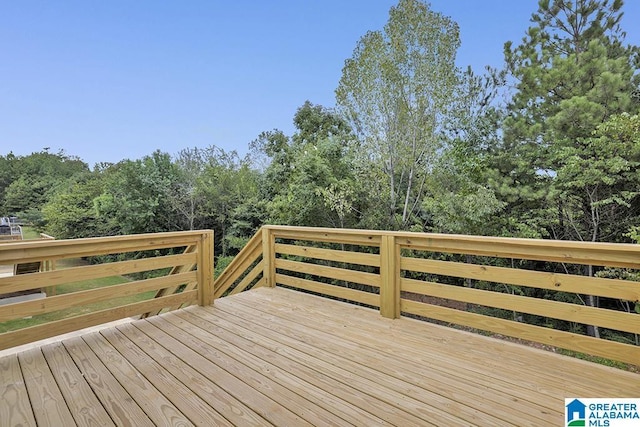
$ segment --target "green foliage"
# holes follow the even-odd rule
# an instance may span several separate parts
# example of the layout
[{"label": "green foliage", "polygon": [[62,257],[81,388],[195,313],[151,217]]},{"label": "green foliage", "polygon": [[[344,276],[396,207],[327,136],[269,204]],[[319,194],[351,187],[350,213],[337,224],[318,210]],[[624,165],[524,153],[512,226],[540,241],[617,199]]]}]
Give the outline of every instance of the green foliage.
[{"label": "green foliage", "polygon": [[0,207],[5,214],[16,215],[31,211],[31,218],[36,217],[32,211],[37,210],[54,194],[57,189],[73,176],[88,171],[87,164],[74,157],[67,156],[62,150],[56,154],[49,153],[46,149],[41,152],[33,153],[27,156],[17,157],[10,153],[7,157],[0,156]]},{"label": "green foliage", "polygon": [[105,185],[105,190],[96,201],[96,207],[100,216],[106,219],[108,234],[134,234],[175,230],[177,221],[173,213],[168,195],[172,193],[177,177],[177,171],[168,154],[157,151],[151,155],[135,161],[125,160],[112,167],[108,174]]},{"label": "green foliage", "polygon": [[[574,2],[557,0],[540,2],[538,11],[532,15],[532,24],[521,44],[514,47],[510,41],[505,44],[505,57],[510,76],[515,82],[515,91],[508,106],[508,116],[504,122],[504,140],[493,149],[493,172],[490,182],[501,200],[505,201],[517,224],[529,224],[532,231],[540,236],[584,240],[620,240],[621,234],[617,222],[624,216],[631,217],[637,213],[631,207],[633,183],[629,188],[633,151],[626,148],[618,155],[613,156],[613,147],[624,148],[611,138],[605,138],[603,124],[624,113],[634,114],[640,107],[638,99],[631,96],[638,85],[637,61],[638,47],[623,45],[624,33],[619,27],[622,2],[605,0],[578,0]],[[617,179],[613,170],[630,166],[628,178]]]},{"label": "green foliage", "polygon": [[[102,310],[151,299],[155,296],[155,290],[123,297],[115,298],[110,300],[69,308],[27,318],[17,319],[0,323],[0,333],[16,330],[88,313],[88,312]],[[57,286],[55,291],[58,295],[68,293],[122,284],[128,280],[121,276],[114,276],[83,281]]]},{"label": "green foliage", "polygon": [[233,262],[234,256],[220,256],[222,257],[217,257],[215,260],[215,265],[214,276],[215,278],[219,277],[229,264],[230,264],[232,260]]},{"label": "green foliage", "polygon": [[340,110],[352,125],[360,141],[358,156],[362,165],[360,171],[366,175],[359,179],[368,184],[370,193],[376,195],[377,200],[371,203],[377,210],[384,206],[387,211],[386,227],[408,228],[417,212],[425,189],[424,185],[425,175],[433,166],[443,143],[442,133],[451,113],[450,109],[459,80],[455,60],[456,51],[460,43],[457,24],[450,19],[431,10],[427,4],[417,0],[401,0],[397,6],[391,8],[389,19],[383,31],[370,31],[360,39],[351,58],[346,61],[336,95]]},{"label": "green foliage", "polygon": [[[185,149],[173,156],[157,151],[141,159],[97,165],[92,172],[79,159],[47,150],[22,157],[9,154],[0,158],[0,215],[15,214],[58,238],[65,238],[209,228],[215,231],[216,276],[263,223],[295,225],[382,229],[602,241],[640,241],[640,71],[640,49],[624,44],[621,0],[541,0],[521,43],[505,43],[506,68],[479,75],[455,67],[455,54],[460,43],[457,24],[420,0],[402,0],[390,10],[389,20],[382,31],[370,31],[362,37],[345,63],[336,95],[337,111],[306,101],[293,116],[295,131],[290,137],[277,129],[259,134],[246,157],[214,147]],[[413,278],[575,304],[601,305],[609,309],[640,313],[640,303],[524,287],[415,273]],[[507,318],[580,333],[592,327],[509,311],[470,306],[466,308]],[[418,255],[480,263],[553,272],[561,268],[557,264],[519,260],[477,260],[456,255],[431,253]],[[637,271],[564,265],[569,273],[638,281]],[[603,337],[629,341],[631,336],[602,330]],[[128,253],[106,259],[124,259]]]},{"label": "green foliage", "polygon": [[578,138],[574,144],[558,148],[555,152],[557,168],[556,186],[560,192],[558,196],[562,201],[562,213],[566,223],[570,225],[570,237],[582,240],[620,240],[626,231],[637,223],[640,206],[638,198],[640,186],[640,116],[624,114],[612,116],[593,131],[592,135],[586,138]]},{"label": "green foliage", "polygon": [[221,149],[215,157],[211,157],[203,171],[196,189],[197,193],[202,199],[197,211],[207,228],[212,228],[216,233],[216,242],[224,256],[228,255],[230,234],[236,209],[241,205],[255,199],[258,190],[257,185],[257,172],[251,169],[248,160],[241,160],[236,152],[226,153]]},{"label": "green foliage", "polygon": [[430,215],[435,231],[442,232],[476,234],[488,234],[491,230],[487,228],[487,222],[504,207],[505,203],[498,200],[491,189],[478,185],[474,185],[461,192],[440,192],[435,196],[425,198],[423,202],[423,209]]},{"label": "green foliage", "polygon": [[[269,222],[280,224],[343,227],[349,222],[353,224],[349,217],[353,215],[353,207],[348,200],[354,192],[353,188],[352,160],[350,147],[353,137],[346,122],[334,113],[320,106],[316,106],[307,101],[297,112],[293,120],[298,130],[290,139],[279,131],[264,133],[253,143],[253,147],[271,160],[264,173],[260,192],[269,200],[266,205]],[[342,202],[338,202],[337,197],[342,197]]]},{"label": "green foliage", "polygon": [[27,226],[22,226],[23,239],[26,240],[36,239],[40,238],[40,234],[35,228]]},{"label": "green foliage", "polygon": [[47,233],[59,239],[77,238],[98,236],[102,233],[99,225],[98,212],[93,201],[103,193],[103,183],[97,174],[86,173],[70,180],[66,183],[64,188],[55,193],[42,208],[42,213]]}]

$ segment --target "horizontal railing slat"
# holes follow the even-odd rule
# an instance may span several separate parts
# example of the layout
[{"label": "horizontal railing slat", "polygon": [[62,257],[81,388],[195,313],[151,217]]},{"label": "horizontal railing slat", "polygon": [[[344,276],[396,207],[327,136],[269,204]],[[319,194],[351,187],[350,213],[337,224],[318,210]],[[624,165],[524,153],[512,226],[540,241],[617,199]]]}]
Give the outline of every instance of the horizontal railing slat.
[{"label": "horizontal railing slat", "polygon": [[88,280],[153,270],[172,267],[178,265],[195,264],[196,256],[195,252],[187,254],[172,255],[126,261],[113,262],[65,269],[34,273],[26,275],[14,276],[0,278],[0,294],[14,292],[43,287],[47,287]]},{"label": "horizontal railing slat", "polygon": [[629,313],[549,300],[540,299],[523,296],[469,288],[411,279],[401,278],[401,290],[414,293],[480,305],[574,322],[604,327],[617,330],[640,334],[640,315]]},{"label": "horizontal railing slat", "polygon": [[325,260],[377,267],[380,267],[380,256],[376,254],[371,254],[358,252],[309,247],[276,243],[275,248],[276,254],[283,254],[318,259]]},{"label": "horizontal railing slat", "polygon": [[48,297],[43,299],[20,302],[0,306],[0,322],[57,311],[104,301],[115,298],[131,296],[141,293],[186,283],[196,280],[196,272],[190,272],[131,282],[88,290],[75,292]]},{"label": "horizontal railing slat", "polygon": [[474,264],[405,257],[401,257],[400,270],[405,270],[486,281],[536,288],[593,295],[632,301],[640,300],[640,282],[565,274],[561,274],[504,267],[497,267]]},{"label": "horizontal railing slat", "polygon": [[340,243],[369,246],[379,246],[381,239],[381,232],[369,230],[328,229],[323,228],[303,227],[269,226],[265,226],[272,231],[276,239],[285,239],[305,241],[311,241],[333,243]]},{"label": "horizontal railing slat", "polygon": [[618,267],[637,268],[640,257],[640,245],[561,241],[553,240],[505,238],[470,236],[446,235],[432,235],[418,232],[416,236],[409,237],[400,237],[396,239],[402,248],[449,253],[475,255],[513,259],[522,259],[577,264]]},{"label": "horizontal railing slat", "polygon": [[343,287],[330,285],[314,281],[285,275],[276,273],[276,282],[279,284],[331,296],[376,307],[379,307],[379,295]]},{"label": "horizontal railing slat", "polygon": [[[185,248],[183,254],[184,255],[192,254],[193,260],[189,263],[173,265],[169,275],[173,275],[193,270],[197,264],[197,255],[198,245],[190,245]],[[177,287],[168,287],[157,290],[156,297],[159,297],[174,293],[177,291]],[[197,282],[192,282],[186,285],[188,290],[193,289],[197,286]],[[140,317],[145,318],[154,315],[159,314],[156,312],[154,313],[145,313]],[[174,310],[181,307],[171,307],[170,310]]]},{"label": "horizontal railing slat", "polygon": [[164,307],[188,303],[198,302],[198,291],[194,290],[117,307],[116,307],[69,318],[55,321],[18,330],[0,334],[0,350],[24,344],[90,327],[155,310],[159,310]]},{"label": "horizontal railing slat", "polygon": [[602,357],[632,364],[637,364],[640,359],[640,347],[620,343],[528,324],[466,312],[455,309],[401,299],[401,311],[407,313],[421,316],[432,319],[464,326],[540,343]]},{"label": "horizontal railing slat", "polygon": [[376,274],[339,268],[320,265],[277,258],[275,262],[275,268],[329,278],[377,287],[380,287],[380,275]]}]

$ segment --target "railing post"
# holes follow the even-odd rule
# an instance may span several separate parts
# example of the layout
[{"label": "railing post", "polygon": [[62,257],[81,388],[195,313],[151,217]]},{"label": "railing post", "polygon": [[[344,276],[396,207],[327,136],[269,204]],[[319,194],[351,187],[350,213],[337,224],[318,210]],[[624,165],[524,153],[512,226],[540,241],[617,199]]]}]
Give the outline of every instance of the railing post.
[{"label": "railing post", "polygon": [[214,299],[213,277],[214,271],[213,258],[214,238],[213,231],[208,230],[202,233],[198,242],[198,265],[197,269],[198,283],[198,288],[199,304],[202,306],[208,306],[212,304]]},{"label": "railing post", "polygon": [[272,230],[267,227],[262,227],[262,246],[263,268],[263,276],[265,280],[265,287],[275,287],[276,283],[275,278],[275,238]]},{"label": "railing post", "polygon": [[400,318],[400,307],[399,264],[400,250],[395,241],[395,236],[391,235],[383,235],[381,240],[380,253],[380,277],[381,281],[380,292],[380,312],[383,317],[392,318]]}]

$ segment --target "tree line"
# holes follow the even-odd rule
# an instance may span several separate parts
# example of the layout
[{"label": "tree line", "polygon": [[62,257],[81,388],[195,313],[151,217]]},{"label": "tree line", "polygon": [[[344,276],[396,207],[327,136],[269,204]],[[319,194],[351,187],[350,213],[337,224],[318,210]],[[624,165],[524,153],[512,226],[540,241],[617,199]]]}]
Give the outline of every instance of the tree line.
[{"label": "tree line", "polygon": [[[141,159],[97,164],[91,169],[80,159],[63,152],[53,153],[47,149],[27,156],[0,155],[0,213],[18,216],[59,239],[209,228],[216,232],[216,256],[229,257],[236,253],[262,224],[272,224],[401,230],[591,241],[632,242],[640,240],[640,48],[625,43],[622,0],[541,0],[521,41],[504,43],[504,68],[488,68],[481,74],[456,66],[456,53],[460,43],[458,24],[419,0],[401,0],[391,10],[384,29],[365,33],[346,62],[336,92],[336,108],[329,108],[306,101],[293,116],[295,131],[291,136],[276,129],[263,132],[251,143],[245,156],[216,147],[186,148],[174,155],[157,150]],[[559,293],[532,296],[631,310],[614,301],[602,302],[591,296],[569,296]],[[590,266],[562,267],[576,274],[638,279],[633,272],[596,271]],[[535,266],[552,271],[560,266]],[[520,288],[517,292],[539,292]]]},{"label": "tree line", "polygon": [[218,234],[222,253],[233,251],[262,223],[447,232],[598,241],[628,241],[638,234],[640,73],[638,47],[625,44],[625,34],[620,25],[624,4],[619,0],[541,1],[521,42],[505,42],[505,67],[477,75],[454,64],[460,41],[457,23],[418,0],[401,0],[392,9],[384,29],[366,33],[356,45],[352,57],[346,60],[336,94],[337,105],[334,110],[307,102],[294,115],[295,133],[289,136],[278,130],[264,131],[251,144],[246,157],[217,147],[187,148],[174,155],[157,151],[141,159],[96,165],[91,171],[79,158],[46,150],[26,156],[0,155],[0,208],[4,213],[20,215],[60,238],[205,228],[213,228]]}]

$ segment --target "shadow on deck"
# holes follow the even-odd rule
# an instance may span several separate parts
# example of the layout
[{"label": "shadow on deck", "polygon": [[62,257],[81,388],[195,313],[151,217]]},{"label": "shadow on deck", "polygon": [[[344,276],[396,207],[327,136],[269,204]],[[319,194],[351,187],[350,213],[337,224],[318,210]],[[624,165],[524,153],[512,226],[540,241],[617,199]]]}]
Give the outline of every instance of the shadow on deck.
[{"label": "shadow on deck", "polygon": [[445,426],[468,425],[562,425],[565,397],[611,397],[640,396],[640,383],[638,375],[528,347],[406,318],[391,320],[372,310],[280,288],[260,288],[215,301],[214,307],[190,307],[47,345],[0,358],[0,425],[240,425],[272,425],[291,426],[314,425],[428,425]]}]

